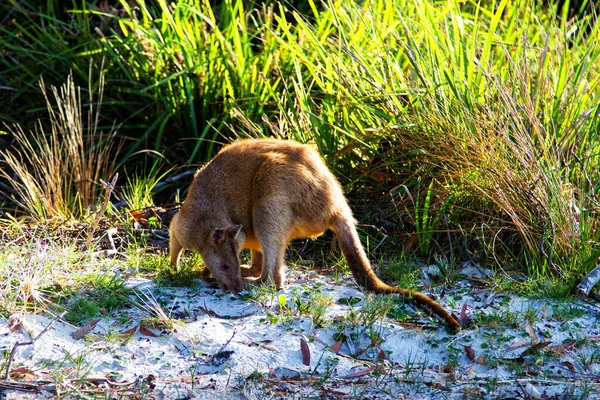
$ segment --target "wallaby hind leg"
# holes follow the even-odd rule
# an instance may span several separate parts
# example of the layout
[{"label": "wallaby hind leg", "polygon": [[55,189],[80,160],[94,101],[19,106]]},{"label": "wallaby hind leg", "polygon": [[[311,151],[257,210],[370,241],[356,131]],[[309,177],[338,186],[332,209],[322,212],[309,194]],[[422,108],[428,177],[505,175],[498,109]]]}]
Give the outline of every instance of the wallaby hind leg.
[{"label": "wallaby hind leg", "polygon": [[263,266],[263,256],[261,251],[255,250],[251,250],[251,262],[250,266],[246,267],[242,267],[241,272],[243,278],[260,278],[262,272]]}]

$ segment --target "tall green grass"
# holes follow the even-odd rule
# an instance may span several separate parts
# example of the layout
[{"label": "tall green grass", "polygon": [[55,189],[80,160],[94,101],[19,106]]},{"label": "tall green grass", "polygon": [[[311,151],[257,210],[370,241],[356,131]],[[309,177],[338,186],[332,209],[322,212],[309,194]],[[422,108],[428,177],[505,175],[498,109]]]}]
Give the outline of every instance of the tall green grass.
[{"label": "tall green grass", "polygon": [[240,112],[253,121],[260,121],[262,116],[277,108],[283,79],[288,74],[290,59],[281,56],[279,45],[274,38],[278,33],[278,27],[274,23],[274,11],[269,7],[263,6],[253,10],[245,10],[243,1],[224,1],[218,10],[213,9],[208,0],[201,1],[195,0],[172,2],[161,0],[151,3],[139,0],[135,9],[122,2],[127,17],[117,19],[120,34],[105,37],[102,41],[105,54],[110,57],[111,67],[119,69],[131,86],[124,85],[123,90],[152,107],[153,118],[144,134],[138,137],[132,149],[138,148],[148,141],[155,151],[165,151],[169,143],[179,140],[186,144],[189,163],[213,153],[213,141],[219,140],[223,134],[231,136],[232,122]]},{"label": "tall green grass", "polygon": [[[597,259],[597,185],[591,177],[598,168],[599,67],[598,27],[593,16],[567,23],[551,10],[537,9],[528,2],[492,2],[483,6],[455,2],[431,3],[424,1],[371,1],[358,4],[329,3],[325,10],[316,14],[314,23],[308,24],[300,14],[280,42],[295,55],[297,69],[304,72],[291,77],[294,85],[313,89],[294,93],[303,114],[318,116],[308,128],[297,119],[294,129],[331,134],[331,138],[317,138],[322,142],[333,139],[334,147],[355,143],[352,167],[361,171],[374,166],[387,174],[386,189],[405,187],[421,200],[402,207],[426,204],[430,209],[410,212],[412,218],[420,216],[437,222],[438,241],[450,242],[443,246],[427,246],[424,250],[464,250],[464,236],[475,241],[485,256],[500,263],[509,261],[521,266],[541,265],[542,272],[568,280],[585,273],[585,266]],[[413,221],[416,230],[428,221]],[[436,197],[429,198],[432,186]],[[444,219],[435,214],[444,211]]]}]

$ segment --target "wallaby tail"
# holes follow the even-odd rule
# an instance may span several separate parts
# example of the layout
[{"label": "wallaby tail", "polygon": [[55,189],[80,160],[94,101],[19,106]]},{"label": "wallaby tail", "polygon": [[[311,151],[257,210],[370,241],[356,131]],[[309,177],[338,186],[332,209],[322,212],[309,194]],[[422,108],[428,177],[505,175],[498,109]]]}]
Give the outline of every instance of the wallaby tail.
[{"label": "wallaby tail", "polygon": [[452,330],[460,330],[461,328],[459,321],[445,310],[440,304],[421,293],[410,290],[393,287],[385,283],[379,279],[372,269],[363,248],[357,233],[353,220],[349,217],[338,217],[334,222],[331,227],[336,234],[337,240],[340,245],[343,254],[356,282],[365,289],[376,293],[389,294],[398,294],[445,320]]}]

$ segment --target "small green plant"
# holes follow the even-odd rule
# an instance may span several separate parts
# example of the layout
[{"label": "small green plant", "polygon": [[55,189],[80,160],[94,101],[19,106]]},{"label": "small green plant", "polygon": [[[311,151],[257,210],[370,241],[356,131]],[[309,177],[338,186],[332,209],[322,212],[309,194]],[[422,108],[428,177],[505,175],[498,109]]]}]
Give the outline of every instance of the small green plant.
[{"label": "small green plant", "polygon": [[298,290],[295,287],[292,295],[295,308],[300,316],[307,316],[311,317],[315,327],[320,328],[325,327],[328,322],[326,316],[326,312],[332,301],[332,299],[324,295],[319,288],[307,288],[305,287]]},{"label": "small green plant", "polygon": [[186,252],[181,258],[179,265],[175,266],[171,265],[168,254],[162,253],[156,254],[140,253],[138,248],[134,245],[128,249],[128,259],[127,263],[136,271],[154,276],[158,283],[180,286],[187,286],[191,287],[197,284],[197,280],[204,276],[201,256],[194,252]]},{"label": "small green plant", "polygon": [[503,309],[499,310],[495,308],[490,311],[492,312],[482,313],[478,313],[476,317],[476,324],[481,327],[485,327],[494,330],[504,329],[506,327],[519,328],[521,322],[516,313],[509,310]]},{"label": "small green plant", "polygon": [[574,319],[582,316],[586,314],[586,312],[583,308],[568,301],[569,302],[554,304],[552,306],[552,318],[558,321],[566,321]]},{"label": "small green plant", "polygon": [[151,292],[136,292],[139,302],[138,307],[148,313],[149,317],[142,321],[141,325],[154,326],[158,326],[163,327],[171,331],[175,330],[176,322],[171,316],[171,312],[167,313],[164,308],[154,296]]},{"label": "small green plant", "polygon": [[159,174],[161,162],[155,161],[149,171],[139,172],[132,177],[128,176],[126,185],[121,191],[124,201],[126,201],[128,211],[137,210],[154,205],[153,197],[153,191],[158,183],[171,171],[169,170]]},{"label": "small green plant", "polygon": [[91,274],[82,278],[78,284],[79,290],[71,288],[69,293],[65,296],[68,312],[65,317],[70,322],[74,324],[79,325],[93,318],[106,314],[110,315],[113,312],[118,309],[135,304],[131,297],[135,292],[130,288],[126,286],[126,282],[119,276],[108,273],[103,273],[99,274]]}]

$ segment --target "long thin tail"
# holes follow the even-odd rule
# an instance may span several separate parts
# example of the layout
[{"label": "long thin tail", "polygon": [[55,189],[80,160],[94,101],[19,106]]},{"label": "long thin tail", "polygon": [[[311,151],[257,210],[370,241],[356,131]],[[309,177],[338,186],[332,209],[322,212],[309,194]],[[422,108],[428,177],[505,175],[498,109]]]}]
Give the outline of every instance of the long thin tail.
[{"label": "long thin tail", "polygon": [[356,282],[367,290],[377,293],[388,294],[398,294],[422,307],[445,320],[451,329],[456,330],[460,330],[461,326],[458,320],[446,311],[440,304],[421,293],[415,291],[393,287],[385,283],[379,279],[372,269],[361,244],[353,220],[347,217],[338,217],[331,227],[335,233],[343,254]]}]

